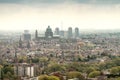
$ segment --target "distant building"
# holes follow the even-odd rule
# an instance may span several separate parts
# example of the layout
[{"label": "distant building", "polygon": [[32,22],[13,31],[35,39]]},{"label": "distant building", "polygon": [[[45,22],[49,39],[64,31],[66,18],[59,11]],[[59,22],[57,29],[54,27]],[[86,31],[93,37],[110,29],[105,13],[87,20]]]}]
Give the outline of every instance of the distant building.
[{"label": "distant building", "polygon": [[28,40],[27,45],[26,47],[28,48],[31,48],[30,42]]},{"label": "distant building", "polygon": [[73,36],[72,27],[69,27],[68,30],[68,38],[73,38]]},{"label": "distant building", "polygon": [[64,32],[66,31],[62,30],[61,30],[59,34],[61,38],[64,38]]},{"label": "distant building", "polygon": [[67,40],[68,36],[68,31],[64,31],[64,38],[66,38]]},{"label": "distant building", "polygon": [[23,43],[21,39],[21,35],[19,41],[19,46],[18,44],[19,48],[23,48],[23,44],[22,46]]},{"label": "distant building", "polygon": [[31,35],[28,30],[24,30],[23,39],[23,40],[27,41],[31,40]]},{"label": "distant building", "polygon": [[45,37],[46,39],[51,38],[53,38],[53,33],[51,28],[50,27],[49,25],[47,29],[46,28]]},{"label": "distant building", "polygon": [[21,79],[24,80],[39,80],[39,77],[33,77],[29,78],[25,77]]},{"label": "distant building", "polygon": [[38,31],[36,29],[35,34],[35,40],[44,40],[55,39],[59,39],[59,36],[54,36],[51,28],[50,27],[49,25],[45,32],[45,36],[39,37],[38,35]]},{"label": "distant building", "polygon": [[75,30],[75,38],[79,38],[79,28],[76,27]]},{"label": "distant building", "polygon": [[[14,66],[14,70],[15,74],[19,75],[17,76],[24,77],[34,77],[34,66],[26,63],[22,63],[20,64],[16,65],[18,66]],[[17,70],[19,71],[16,71]],[[18,73],[16,73],[16,72],[17,72]]]},{"label": "distant building", "polygon": [[36,29],[35,34],[35,38],[37,41],[38,37],[38,31]]},{"label": "distant building", "polygon": [[56,28],[55,31],[55,35],[60,35],[60,33],[59,28]]}]

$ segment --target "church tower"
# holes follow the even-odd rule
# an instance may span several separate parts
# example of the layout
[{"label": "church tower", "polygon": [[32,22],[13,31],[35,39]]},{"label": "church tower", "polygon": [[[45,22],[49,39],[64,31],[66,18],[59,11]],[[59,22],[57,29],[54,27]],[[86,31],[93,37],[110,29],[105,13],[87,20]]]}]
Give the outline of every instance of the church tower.
[{"label": "church tower", "polygon": [[36,29],[35,34],[35,38],[37,41],[38,35],[38,31]]},{"label": "church tower", "polygon": [[21,35],[20,37],[19,44],[19,48],[22,48],[22,44]]}]

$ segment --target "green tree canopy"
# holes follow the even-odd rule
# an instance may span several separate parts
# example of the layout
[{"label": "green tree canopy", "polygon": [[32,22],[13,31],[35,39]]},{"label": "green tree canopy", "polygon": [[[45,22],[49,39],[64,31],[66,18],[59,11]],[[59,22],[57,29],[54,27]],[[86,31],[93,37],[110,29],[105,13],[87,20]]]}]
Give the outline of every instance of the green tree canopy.
[{"label": "green tree canopy", "polygon": [[85,80],[84,76],[79,72],[75,71],[71,71],[73,72],[69,72],[66,74],[68,79],[77,78],[80,80]]},{"label": "green tree canopy", "polygon": [[120,66],[116,66],[118,67],[113,67],[110,69],[110,73],[113,74],[120,74]]},{"label": "green tree canopy", "polygon": [[1,66],[0,64],[0,68],[3,68],[2,64]]},{"label": "green tree canopy", "polygon": [[96,68],[91,67],[87,67],[89,68],[86,68],[86,73],[88,74],[96,70],[94,69]]},{"label": "green tree canopy", "polygon": [[59,80],[59,78],[55,76],[52,76],[42,75],[40,76],[39,76],[38,80]]},{"label": "green tree canopy", "polygon": [[93,78],[98,77],[96,76],[100,76],[101,72],[99,71],[94,71],[90,73],[89,73],[88,77]]},{"label": "green tree canopy", "polygon": [[48,69],[47,67],[48,72],[53,72],[60,71],[64,71],[65,69],[66,68],[62,65],[58,64],[53,64],[49,65]]}]

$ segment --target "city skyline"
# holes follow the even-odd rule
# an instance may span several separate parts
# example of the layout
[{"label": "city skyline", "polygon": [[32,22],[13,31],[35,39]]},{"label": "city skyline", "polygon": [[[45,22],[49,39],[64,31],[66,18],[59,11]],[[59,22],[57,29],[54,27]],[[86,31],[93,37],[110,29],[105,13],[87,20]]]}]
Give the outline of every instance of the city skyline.
[{"label": "city skyline", "polygon": [[61,28],[59,29],[63,29],[67,30],[69,26],[74,28],[77,27],[80,29],[89,29],[93,30],[100,29],[119,29],[120,23],[120,1],[118,0],[50,0],[52,1],[46,0],[5,0],[0,0],[0,30],[22,30],[26,29],[33,30],[38,29],[45,30],[45,28],[49,25],[54,29],[57,27]]}]

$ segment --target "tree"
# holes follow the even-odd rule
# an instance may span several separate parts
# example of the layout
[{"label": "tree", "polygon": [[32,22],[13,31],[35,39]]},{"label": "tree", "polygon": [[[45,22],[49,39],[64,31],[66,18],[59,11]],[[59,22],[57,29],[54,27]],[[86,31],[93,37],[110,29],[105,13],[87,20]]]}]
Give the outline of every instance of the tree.
[{"label": "tree", "polygon": [[120,77],[119,77],[114,80],[120,80]]},{"label": "tree", "polygon": [[48,80],[48,76],[46,75],[43,75],[39,76],[38,80]]},{"label": "tree", "polygon": [[9,72],[12,74],[14,74],[14,68],[10,66],[5,66],[3,69],[4,74],[7,74]]},{"label": "tree", "polygon": [[64,71],[65,69],[66,68],[62,65],[58,64],[51,64],[51,66],[50,64],[46,70],[49,72],[53,72],[60,71]]},{"label": "tree", "polygon": [[38,58],[34,58],[33,60],[32,58],[32,63],[39,63],[39,59]]},{"label": "tree", "polygon": [[99,71],[94,71],[90,73],[89,73],[88,77],[93,78],[98,77],[96,76],[100,76],[101,72]]},{"label": "tree", "polygon": [[49,80],[59,80],[59,78],[55,76],[49,76]]},{"label": "tree", "polygon": [[64,80],[63,76],[63,72],[62,74],[59,72],[54,72],[50,75],[57,76],[60,80]]},{"label": "tree", "polygon": [[2,64],[1,66],[0,64],[0,68],[3,68]]},{"label": "tree", "polygon": [[113,63],[117,65],[118,66],[120,66],[120,58],[116,58],[118,59],[113,60]]},{"label": "tree", "polygon": [[42,75],[40,76],[39,76],[38,80],[59,80],[59,78],[55,76],[52,76]]},{"label": "tree", "polygon": [[14,67],[13,69],[12,65],[4,65],[4,66],[2,70],[2,76],[5,78],[9,79],[14,80],[13,78],[14,74]]},{"label": "tree", "polygon": [[44,64],[44,66],[47,66],[48,62],[48,58],[47,57],[43,57],[39,59],[40,62]]},{"label": "tree", "polygon": [[86,73],[88,74],[96,70],[94,69],[96,68],[91,67],[87,67],[89,68],[86,68]]},{"label": "tree", "polygon": [[66,75],[68,79],[77,78],[80,80],[85,80],[84,76],[79,72],[75,71],[71,71],[73,72],[68,72]]},{"label": "tree", "polygon": [[115,67],[111,68],[110,73],[112,74],[116,74],[114,75],[119,74],[120,74],[120,66]]}]

